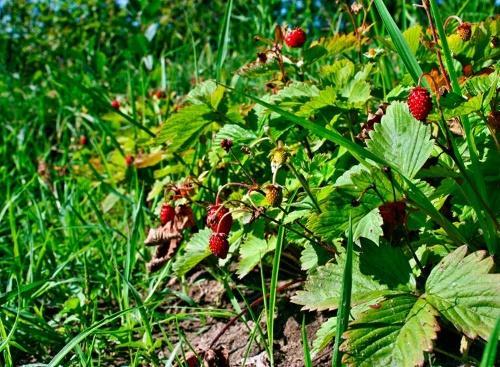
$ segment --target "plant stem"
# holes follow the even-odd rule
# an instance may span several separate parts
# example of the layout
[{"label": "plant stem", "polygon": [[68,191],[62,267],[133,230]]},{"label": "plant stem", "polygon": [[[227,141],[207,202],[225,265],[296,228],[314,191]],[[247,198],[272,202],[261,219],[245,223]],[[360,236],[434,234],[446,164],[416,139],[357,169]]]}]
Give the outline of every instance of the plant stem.
[{"label": "plant stem", "polygon": [[[434,43],[435,43],[435,48],[438,61],[441,74],[443,75],[448,90],[452,89],[449,78],[443,63],[441,52],[439,49],[439,41],[435,26],[432,18],[430,12],[429,4],[429,0],[422,0],[422,6],[424,9],[428,19],[432,34]],[[436,89],[436,94],[440,93]]]}]

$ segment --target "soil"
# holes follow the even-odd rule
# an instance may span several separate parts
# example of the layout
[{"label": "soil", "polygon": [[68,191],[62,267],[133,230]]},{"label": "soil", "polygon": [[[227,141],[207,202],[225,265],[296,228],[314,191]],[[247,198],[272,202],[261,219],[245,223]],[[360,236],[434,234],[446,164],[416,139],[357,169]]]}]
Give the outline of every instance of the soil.
[{"label": "soil", "polygon": [[[304,355],[301,332],[302,314],[299,307],[290,303],[289,298],[296,290],[289,290],[278,296],[278,315],[275,321],[274,357],[276,366],[291,367],[304,367]],[[255,338],[249,347],[252,331],[255,325],[248,316],[246,324],[241,317],[223,333],[210,351],[223,349],[229,353],[228,362],[231,367],[241,366],[250,367],[265,367],[269,366],[267,354],[260,339],[260,335],[256,333]],[[207,318],[202,324],[198,321],[185,321],[179,325],[182,329],[188,342],[197,353],[202,354],[209,349],[214,339],[230,320],[224,319]],[[223,286],[217,281],[208,279],[198,280],[192,279],[201,274],[194,274],[189,281],[193,281],[193,285],[189,289],[189,296],[201,307],[209,305],[221,309],[234,309],[226,298]],[[315,337],[317,330],[327,318],[321,313],[310,313],[306,319],[306,328],[308,340],[312,341]],[[330,366],[331,351],[327,350],[314,358],[313,363],[314,367]],[[253,308],[254,313],[258,314],[263,306],[261,302]],[[250,301],[257,298],[261,295],[257,293],[246,295]],[[260,326],[264,331],[266,322],[262,321]],[[283,280],[279,285],[286,284]]]}]

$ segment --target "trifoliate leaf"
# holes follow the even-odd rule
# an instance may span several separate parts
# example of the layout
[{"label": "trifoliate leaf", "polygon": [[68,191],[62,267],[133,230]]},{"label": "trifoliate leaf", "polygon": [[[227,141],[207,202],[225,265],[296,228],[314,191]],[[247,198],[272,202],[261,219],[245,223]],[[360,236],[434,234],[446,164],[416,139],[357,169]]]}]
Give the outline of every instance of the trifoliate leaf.
[{"label": "trifoliate leaf", "polygon": [[356,320],[342,336],[346,339],[340,347],[344,353],[343,362],[349,366],[364,367],[384,367],[388,366],[411,367],[424,365],[424,351],[431,351],[439,329],[436,317],[438,313],[424,300],[411,295],[401,295],[381,302],[378,306],[367,311]]},{"label": "trifoliate leaf", "polygon": [[492,331],[496,321],[500,316],[500,274],[489,274],[494,265],[492,257],[486,257],[486,251],[478,251],[466,256],[467,246],[461,246],[442,260],[439,264],[434,267],[427,280],[426,287],[425,299],[437,309],[442,316],[470,338],[480,337],[486,340]]},{"label": "trifoliate leaf", "polygon": [[182,255],[183,256],[178,256],[173,266],[174,272],[179,276],[183,275],[196,266],[200,262],[211,254],[209,247],[209,238],[211,233],[211,229],[206,228],[193,235],[187,244]]},{"label": "trifoliate leaf", "polygon": [[406,177],[413,178],[428,159],[433,149],[434,142],[431,138],[431,127],[415,119],[410,113],[407,104],[400,102],[394,102],[387,108],[386,113],[379,124],[375,124],[374,130],[370,132],[370,140],[367,141],[368,150],[397,166]]}]

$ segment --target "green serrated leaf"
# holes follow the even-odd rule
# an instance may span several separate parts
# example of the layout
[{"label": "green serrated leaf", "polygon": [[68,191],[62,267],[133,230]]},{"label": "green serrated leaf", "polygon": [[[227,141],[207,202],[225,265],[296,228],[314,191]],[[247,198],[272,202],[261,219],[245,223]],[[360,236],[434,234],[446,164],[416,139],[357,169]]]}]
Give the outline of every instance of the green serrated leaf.
[{"label": "green serrated leaf", "polygon": [[183,275],[186,273],[211,254],[208,243],[209,243],[209,237],[211,233],[211,229],[206,228],[193,235],[187,244],[182,255],[183,256],[177,256],[175,263],[173,265],[173,269],[175,273],[179,276]]},{"label": "green serrated leaf", "polygon": [[211,98],[212,94],[216,91],[218,87],[216,82],[214,80],[210,79],[197,84],[187,95],[187,101],[193,104],[204,104],[211,105]]},{"label": "green serrated leaf", "polygon": [[360,269],[361,273],[371,276],[381,284],[385,284],[391,289],[398,289],[408,291],[414,290],[416,282],[408,259],[400,247],[393,247],[383,242],[378,246],[366,239],[361,239],[361,252],[359,256],[360,262]]},{"label": "green serrated leaf", "polygon": [[397,166],[406,177],[413,178],[428,159],[434,146],[434,142],[431,138],[431,127],[415,119],[411,114],[406,103],[398,102],[393,102],[387,109],[385,114],[380,124],[376,124],[374,130],[370,132],[370,139],[367,143],[368,150]]},{"label": "green serrated leaf", "polygon": [[312,354],[315,355],[321,351],[325,348],[331,343],[334,338],[336,334],[336,330],[337,318],[335,317],[330,317],[326,322],[322,323],[316,334],[316,338],[313,342]]},{"label": "green serrated leaf", "polygon": [[249,235],[247,238],[240,246],[239,253],[240,251],[240,259],[238,268],[237,272],[240,279],[246,275],[256,266],[257,266],[265,254],[275,249],[276,241],[275,236],[267,240],[257,237],[253,235]]},{"label": "green serrated leaf", "polygon": [[[340,284],[341,286],[345,260],[345,253],[338,256],[337,263],[331,263],[318,267],[316,272],[309,276],[304,286],[304,290],[298,291],[292,298],[292,302],[302,305],[304,310],[336,310],[339,306],[341,293]],[[359,257],[354,253],[353,260],[352,289],[351,302],[353,306],[374,301],[385,295],[397,293],[399,291],[394,291],[374,280],[372,276],[363,274],[360,269]]]},{"label": "green serrated leaf", "polygon": [[403,36],[406,41],[408,44],[410,51],[414,54],[416,54],[419,47],[421,43],[422,30],[422,26],[418,25],[414,25],[403,32]]},{"label": "green serrated leaf", "polygon": [[307,243],[302,251],[300,259],[301,265],[302,270],[309,270],[319,265],[324,265],[332,256],[332,254],[322,247],[318,245],[310,243]]},{"label": "green serrated leaf", "polygon": [[215,121],[215,116],[207,105],[200,104],[198,105],[193,105],[182,108],[180,111],[170,116],[161,127],[160,131],[154,142],[155,145],[159,145],[164,143],[168,144],[167,149],[172,152],[184,149],[196,143],[196,138],[206,126]]},{"label": "green serrated leaf", "polygon": [[362,218],[360,219],[355,228],[353,235],[354,240],[357,244],[361,238],[365,238],[370,240],[378,245],[379,243],[379,239],[383,234],[382,226],[383,220],[377,207],[369,212]]},{"label": "green serrated leaf", "polygon": [[346,340],[341,347],[345,354],[342,361],[350,366],[365,367],[384,367],[388,366],[411,367],[424,364],[424,351],[432,351],[439,327],[436,317],[438,313],[424,300],[411,295],[401,295],[381,302],[377,308],[370,309],[354,322],[350,326],[349,330],[344,335]]},{"label": "green serrated leaf", "polygon": [[433,269],[426,283],[425,299],[437,309],[443,317],[449,321],[458,329],[472,339],[478,336],[486,340],[493,330],[496,321],[500,314],[500,274],[489,274],[494,265],[492,257],[486,257],[486,251],[477,251],[466,256],[467,246],[461,246],[447,256],[437,265]]},{"label": "green serrated leaf", "polygon": [[214,140],[214,145],[220,145],[220,142],[224,139],[228,139],[232,141],[235,146],[247,144],[256,139],[256,135],[252,130],[246,129],[238,125],[232,124],[226,124],[219,130]]}]

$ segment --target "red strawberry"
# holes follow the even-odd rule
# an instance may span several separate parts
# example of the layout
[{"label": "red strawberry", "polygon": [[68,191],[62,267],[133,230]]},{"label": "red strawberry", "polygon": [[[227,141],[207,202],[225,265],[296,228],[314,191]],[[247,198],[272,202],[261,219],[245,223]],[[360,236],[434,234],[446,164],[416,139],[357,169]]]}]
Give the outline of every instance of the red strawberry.
[{"label": "red strawberry", "polygon": [[229,248],[229,244],[227,239],[227,235],[223,233],[213,233],[210,238],[209,241],[209,247],[211,252],[217,257],[222,259],[226,258]]},{"label": "red strawberry", "polygon": [[80,138],[80,145],[85,146],[87,143],[87,137],[85,135],[81,135]]},{"label": "red strawberry", "polygon": [[227,235],[230,231],[232,225],[233,219],[231,214],[227,214],[229,213],[228,209],[218,204],[208,206],[207,222],[206,222],[208,227],[212,229],[215,233],[222,233]]},{"label": "red strawberry", "polygon": [[164,203],[162,206],[160,213],[160,221],[162,225],[164,225],[169,222],[173,220],[175,215],[175,209],[170,204]]},{"label": "red strawberry", "polygon": [[155,93],[156,98],[161,99],[167,98],[166,97],[166,92],[163,90],[157,90]]},{"label": "red strawberry", "polygon": [[116,99],[114,99],[111,103],[111,107],[117,110],[120,108],[120,102]]},{"label": "red strawberry", "polygon": [[131,155],[127,155],[125,158],[125,162],[127,166],[131,166],[132,165],[134,161],[134,157]]},{"label": "red strawberry", "polygon": [[405,223],[407,218],[406,209],[406,205],[405,201],[397,201],[393,202],[389,202],[385,203],[378,208],[383,220],[384,233],[389,235],[393,233],[396,228]]},{"label": "red strawberry", "polygon": [[232,140],[228,139],[222,139],[220,143],[221,148],[228,152],[230,151],[233,145],[233,144]]},{"label": "red strawberry", "polygon": [[287,32],[285,39],[285,42],[287,46],[294,48],[299,48],[303,46],[306,40],[306,35],[303,29],[299,27]]},{"label": "red strawberry", "polygon": [[466,22],[462,22],[457,28],[457,33],[463,41],[469,41],[472,35],[472,30],[471,23]]},{"label": "red strawberry", "polygon": [[410,111],[415,118],[423,122],[427,117],[432,108],[433,104],[429,91],[425,88],[418,86],[411,90],[407,101]]}]

